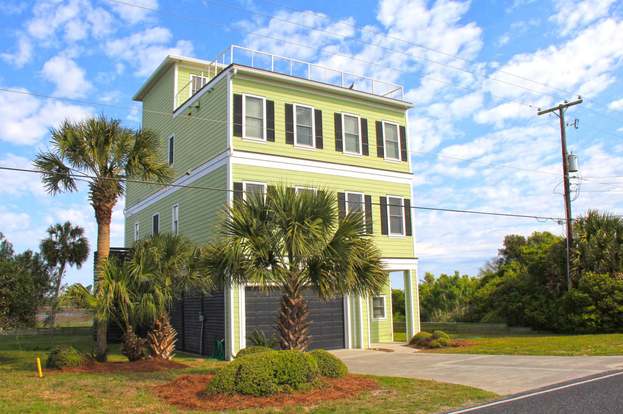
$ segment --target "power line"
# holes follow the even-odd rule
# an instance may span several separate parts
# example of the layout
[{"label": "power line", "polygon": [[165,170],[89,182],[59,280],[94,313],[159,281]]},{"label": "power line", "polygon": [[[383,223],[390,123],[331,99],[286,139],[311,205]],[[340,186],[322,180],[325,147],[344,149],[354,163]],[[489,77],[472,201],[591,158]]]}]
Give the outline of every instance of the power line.
[{"label": "power line", "polygon": [[[0,170],[27,173],[31,173],[52,175],[56,175],[73,178],[80,180],[91,179],[101,179],[118,182],[133,183],[169,187],[215,191],[238,193],[239,192],[232,189],[204,186],[197,186],[185,184],[166,183],[162,183],[154,181],[141,180],[124,177],[115,178],[111,177],[97,177],[81,173],[80,174],[46,172],[39,170],[4,166],[0,166]],[[558,222],[563,219],[558,217],[524,214],[511,213],[450,208],[412,205],[410,209],[470,214],[479,215],[496,216],[518,218],[523,218],[541,220],[550,220]],[[396,205],[386,204],[390,206],[404,207],[401,205]],[[370,204],[380,206],[380,203],[372,203]],[[248,191],[242,191],[244,194]]]}]

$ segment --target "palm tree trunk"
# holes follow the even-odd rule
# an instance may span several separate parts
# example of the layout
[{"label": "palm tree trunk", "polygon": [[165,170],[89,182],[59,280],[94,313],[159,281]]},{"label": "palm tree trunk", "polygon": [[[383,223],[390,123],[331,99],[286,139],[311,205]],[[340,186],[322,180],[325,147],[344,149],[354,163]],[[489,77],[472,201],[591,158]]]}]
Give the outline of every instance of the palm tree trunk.
[{"label": "palm tree trunk", "polygon": [[302,292],[303,288],[297,277],[293,275],[288,283],[283,287],[283,293],[280,304],[280,311],[277,325],[280,336],[280,345],[282,349],[306,350],[309,345],[309,323],[308,319],[309,313],[307,303],[303,296]]},{"label": "palm tree trunk", "polygon": [[[114,203],[110,205],[94,205],[96,220],[98,225],[97,246],[97,259],[95,268],[96,280],[95,293],[97,295],[102,287],[101,278],[101,273],[104,265],[108,259],[110,251],[110,225]],[[96,346],[95,353],[97,361],[106,361],[107,357],[107,334],[108,320],[105,318],[96,318],[95,322],[96,328]]]},{"label": "palm tree trunk", "polygon": [[50,326],[53,327],[55,326],[56,313],[58,312],[59,304],[59,299],[62,280],[62,277],[64,273],[66,264],[63,260],[59,266],[55,286],[55,293],[54,300],[51,307],[49,316]]}]

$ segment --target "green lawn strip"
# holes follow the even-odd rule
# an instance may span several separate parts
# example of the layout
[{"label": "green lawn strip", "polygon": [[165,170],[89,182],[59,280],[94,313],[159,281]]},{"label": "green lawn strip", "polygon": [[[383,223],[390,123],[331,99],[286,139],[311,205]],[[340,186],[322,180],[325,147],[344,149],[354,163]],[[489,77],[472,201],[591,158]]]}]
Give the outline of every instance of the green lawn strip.
[{"label": "green lawn strip", "polygon": [[[168,405],[159,400],[152,391],[153,386],[166,383],[181,375],[212,373],[226,363],[181,353],[174,360],[187,364],[192,368],[148,373],[59,373],[44,368],[44,378],[37,379],[34,360],[37,355],[41,356],[44,364],[49,350],[55,345],[62,344],[72,345],[85,351],[91,350],[91,335],[71,336],[39,335],[40,336],[0,337],[0,413],[76,413],[80,412],[99,413],[119,412],[148,413],[189,413],[193,412]],[[481,390],[464,386],[420,380],[384,377],[374,377],[382,388],[373,392],[365,393],[354,399],[328,402],[312,408],[311,412],[382,413],[400,412],[419,413],[432,413],[493,398],[494,394]],[[109,359],[123,361],[124,357],[118,353],[118,346],[114,346]],[[285,412],[309,412],[310,408],[298,407],[288,407]],[[274,412],[274,409],[248,411],[264,413]]]}]

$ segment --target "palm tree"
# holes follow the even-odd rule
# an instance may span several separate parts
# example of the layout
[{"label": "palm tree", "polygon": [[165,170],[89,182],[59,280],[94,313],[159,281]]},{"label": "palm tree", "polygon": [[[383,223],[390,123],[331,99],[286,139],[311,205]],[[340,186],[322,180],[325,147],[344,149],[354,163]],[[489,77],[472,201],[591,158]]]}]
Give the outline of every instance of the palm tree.
[{"label": "palm tree", "polygon": [[[37,154],[34,164],[43,174],[42,179],[47,191],[53,194],[78,191],[77,180],[87,181],[89,186],[89,198],[94,211],[98,227],[97,244],[96,280],[95,288],[99,289],[103,265],[108,259],[110,248],[110,223],[113,209],[118,200],[125,192],[125,179],[136,179],[165,183],[171,180],[171,171],[168,166],[158,155],[159,137],[154,133],[147,130],[136,131],[123,127],[119,120],[109,119],[103,115],[78,122],[64,121],[60,128],[51,130],[51,150]],[[105,360],[107,348],[106,338],[107,326],[96,321],[97,330],[96,341],[96,357],[100,360]]]},{"label": "palm tree", "polygon": [[573,228],[574,232],[573,241],[572,260],[576,281],[585,273],[591,272],[596,273],[606,273],[614,276],[622,274],[623,270],[623,219],[619,216],[594,210],[589,210],[586,215],[577,219]]},{"label": "palm tree", "polygon": [[227,209],[227,216],[222,229],[223,240],[207,246],[204,258],[206,267],[217,281],[224,285],[252,283],[268,289],[278,287],[282,294],[277,325],[282,349],[306,349],[309,344],[309,313],[307,303],[303,295],[304,289],[311,288],[322,298],[326,299],[345,294],[375,294],[386,284],[388,276],[381,263],[380,252],[369,237],[365,237],[362,214],[358,212],[349,213],[342,219],[338,219],[335,194],[325,191],[295,193],[292,189],[282,187],[270,188],[266,196],[255,194],[247,196],[246,200],[237,200],[231,208]]},{"label": "palm tree", "polygon": [[51,311],[49,317],[49,323],[54,327],[56,313],[58,309],[58,301],[66,266],[76,266],[79,270],[87,258],[89,251],[89,246],[82,227],[73,225],[68,221],[63,224],[59,223],[51,226],[47,229],[48,237],[43,240],[40,245],[40,250],[48,265],[55,270],[53,293],[53,302]]}]

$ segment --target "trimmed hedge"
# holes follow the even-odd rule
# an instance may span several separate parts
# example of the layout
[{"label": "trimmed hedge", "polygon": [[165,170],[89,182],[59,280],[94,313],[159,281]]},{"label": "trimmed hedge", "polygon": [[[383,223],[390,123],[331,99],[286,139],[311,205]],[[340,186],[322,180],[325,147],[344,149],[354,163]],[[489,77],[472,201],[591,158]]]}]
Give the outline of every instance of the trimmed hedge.
[{"label": "trimmed hedge", "polygon": [[66,346],[62,345],[54,348],[53,349],[48,356],[46,363],[46,368],[68,368],[81,366],[87,361],[87,357],[75,348],[71,346]]},{"label": "trimmed hedge", "polygon": [[409,344],[421,348],[441,348],[451,346],[452,342],[450,336],[446,333],[439,330],[435,330],[432,334],[428,332],[422,331],[413,336],[409,342]]},{"label": "trimmed hedge", "polygon": [[310,385],[318,378],[319,370],[316,361],[310,354],[292,350],[261,352],[250,354],[235,360],[218,372],[207,388],[207,394],[224,393],[238,393],[247,395],[262,396],[270,395],[280,392],[300,389]]},{"label": "trimmed hedge", "polygon": [[257,353],[270,352],[274,351],[274,350],[268,347],[262,346],[250,346],[239,351],[236,356],[235,358],[239,358]]},{"label": "trimmed hedge", "polygon": [[334,378],[343,377],[348,374],[348,368],[341,360],[325,350],[320,349],[309,352],[309,354],[315,359],[318,366],[319,372],[321,376]]}]

